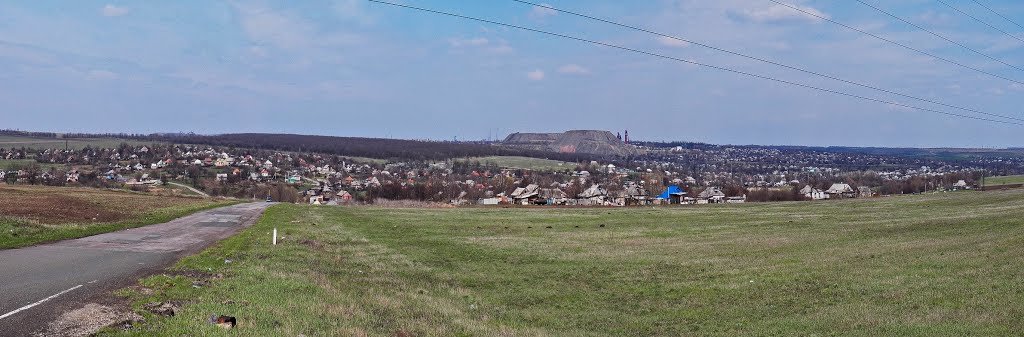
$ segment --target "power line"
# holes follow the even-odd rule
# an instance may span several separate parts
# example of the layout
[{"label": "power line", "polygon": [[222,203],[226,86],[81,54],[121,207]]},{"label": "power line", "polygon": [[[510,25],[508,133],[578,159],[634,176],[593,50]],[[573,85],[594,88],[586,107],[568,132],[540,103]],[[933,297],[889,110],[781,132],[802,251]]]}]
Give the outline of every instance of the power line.
[{"label": "power line", "polygon": [[1019,41],[1024,42],[1024,40],[993,25],[959,9],[942,0],[935,0],[950,8],[970,18],[991,28],[1013,38]]},{"label": "power line", "polygon": [[1024,85],[1024,82],[1016,80],[961,63],[912,47],[895,41],[834,20],[789,4],[775,0],[766,0],[800,12],[805,14],[840,26],[872,37],[889,43],[930,57],[939,60],[961,67],[1018,84]]},{"label": "power line", "polygon": [[635,26],[625,24],[571,11],[523,0],[510,0],[516,2],[539,7],[589,19],[654,35],[687,43],[703,47],[717,51],[778,66],[784,68],[801,72],[841,82],[920,101],[939,105],[960,110],[996,117],[1020,121],[1024,121],[1024,119],[985,112],[977,110],[944,103],[929,99],[909,95],[854,81],[843,79],[836,76],[821,73],[794,66],[787,65],[780,62],[732,51],[695,41],[653,31]]},{"label": "power line", "polygon": [[971,0],[975,3],[1000,17],[1009,22],[1012,23],[1022,29],[1024,29],[1024,26],[1007,17],[1002,14],[983,4],[977,0]]},{"label": "power line", "polygon": [[880,12],[919,29],[953,44],[1002,64],[1016,69],[1024,72],[1024,69],[1008,63],[960,43],[932,31],[893,14],[873,5],[867,3],[861,0],[854,0],[866,6],[874,9]]},{"label": "power line", "polygon": [[401,4],[378,0],[366,0],[371,2],[430,13],[486,23],[558,37],[607,47],[660,58],[704,67],[766,80],[843,96],[899,107],[931,112],[958,117],[1005,124],[1024,126],[1023,123],[998,120],[974,116],[965,115],[921,107],[848,93],[775,78],[723,67],[688,60],[608,43],[591,40],[583,38],[495,21],[447,12]]}]

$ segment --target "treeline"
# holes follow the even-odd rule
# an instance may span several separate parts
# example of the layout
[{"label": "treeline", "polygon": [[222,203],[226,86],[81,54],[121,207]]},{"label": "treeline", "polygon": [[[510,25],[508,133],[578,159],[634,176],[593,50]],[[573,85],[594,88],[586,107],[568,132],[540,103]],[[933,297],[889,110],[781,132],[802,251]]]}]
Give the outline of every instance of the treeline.
[{"label": "treeline", "polygon": [[631,144],[651,148],[670,148],[681,147],[688,150],[697,150],[711,148],[717,146],[711,144],[696,142],[673,141],[669,142],[663,141],[631,141]]},{"label": "treeline", "polygon": [[575,162],[601,159],[590,155],[578,154],[568,154],[527,150],[493,145],[442,141],[423,141],[392,139],[345,137],[306,135],[252,133],[215,135],[179,134],[117,135],[113,137],[158,142],[168,142],[180,144],[197,144],[241,148],[309,153],[319,153],[346,156],[385,159],[420,160],[443,160],[457,158],[495,156],[522,156]]},{"label": "treeline", "polygon": [[7,136],[31,137],[34,138],[57,138],[57,133],[47,132],[33,132],[16,130],[6,129],[0,129],[0,135]]},{"label": "treeline", "polygon": [[561,153],[515,148],[476,142],[427,141],[413,140],[287,134],[247,133],[212,135],[203,135],[192,133],[161,133],[145,134],[123,133],[71,133],[33,132],[14,130],[0,130],[0,135],[17,136],[40,138],[109,138],[181,144],[190,144],[281,151],[328,154],[344,156],[384,159],[417,160],[443,160],[457,158],[497,156],[518,156],[576,162],[610,159],[600,156],[588,154]]}]

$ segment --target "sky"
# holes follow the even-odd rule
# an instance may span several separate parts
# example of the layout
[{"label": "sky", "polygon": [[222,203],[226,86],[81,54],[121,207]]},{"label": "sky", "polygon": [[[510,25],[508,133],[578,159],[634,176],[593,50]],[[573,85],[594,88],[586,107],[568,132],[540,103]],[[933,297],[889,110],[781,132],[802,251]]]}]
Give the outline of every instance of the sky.
[{"label": "sky", "polygon": [[[0,0],[0,128],[60,132],[177,132],[216,133],[263,132],[416,139],[471,140],[498,138],[512,132],[553,132],[577,129],[628,130],[632,139],[730,144],[919,147],[1022,147],[1024,126],[980,121],[907,108],[899,104],[985,118],[980,114],[884,93],[718,52],[703,47],[508,0],[395,0],[401,3],[569,35],[671,57],[900,104],[871,102],[643,54],[484,23],[410,10],[363,0],[252,1],[111,1]],[[959,67],[858,33],[765,0],[543,0],[547,6],[581,13],[949,105],[1024,119],[1024,70],[1006,66],[984,55],[1024,69],[1024,14],[1024,2],[1009,0],[977,0],[1015,22],[1007,21],[974,2],[944,0],[982,23],[933,0],[864,1],[984,54],[976,54],[854,1],[784,0],[807,11],[1010,80]]]}]

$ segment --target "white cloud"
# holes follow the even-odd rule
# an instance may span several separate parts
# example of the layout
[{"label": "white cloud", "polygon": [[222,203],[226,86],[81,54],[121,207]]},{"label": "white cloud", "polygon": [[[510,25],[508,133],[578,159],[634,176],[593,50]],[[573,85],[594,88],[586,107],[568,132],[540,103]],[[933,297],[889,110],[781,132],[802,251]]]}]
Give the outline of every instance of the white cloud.
[{"label": "white cloud", "polygon": [[1024,85],[1016,83],[1014,83],[1009,86],[1010,91],[1011,90],[1016,91],[1024,91]]},{"label": "white cloud", "polygon": [[527,73],[527,77],[531,80],[538,81],[545,79],[545,75],[544,71],[537,69],[538,70],[531,71]]},{"label": "white cloud", "polygon": [[[769,23],[799,21],[818,23],[823,20],[818,18],[779,4],[774,4],[766,8],[756,9],[737,10],[733,13],[746,20],[762,23]],[[821,17],[830,19],[829,15],[815,8],[793,4],[792,6]]]},{"label": "white cloud", "polygon": [[367,2],[364,0],[339,0],[333,3],[332,9],[339,17],[362,24],[370,24],[374,22],[374,17],[369,14],[365,9],[364,4]]},{"label": "white cloud", "polygon": [[488,44],[489,40],[486,38],[480,37],[475,38],[451,38],[448,40],[449,44],[453,47],[474,46],[480,46]]},{"label": "white cloud", "polygon": [[110,4],[106,4],[101,10],[101,14],[108,17],[115,17],[124,15],[128,13],[128,9],[124,7],[120,7]]},{"label": "white cloud", "polygon": [[660,36],[656,38],[657,42],[664,46],[675,47],[688,47],[691,43],[684,41],[664,36]]},{"label": "white cloud", "polygon": [[116,73],[110,71],[104,70],[90,70],[87,74],[90,79],[105,80],[113,80],[119,77]]},{"label": "white cloud", "polygon": [[576,64],[569,64],[563,66],[558,69],[558,72],[563,74],[582,75],[590,74],[592,72],[586,68]]},{"label": "white cloud", "polygon": [[510,53],[514,51],[514,48],[506,44],[502,44],[488,49],[490,52],[498,54],[505,54]]},{"label": "white cloud", "polygon": [[249,53],[254,56],[259,57],[261,58],[266,57],[270,54],[268,52],[265,48],[258,46],[250,46],[248,49]]},{"label": "white cloud", "polygon": [[291,49],[299,47],[306,47],[312,44],[314,32],[312,26],[307,22],[284,15],[267,8],[250,4],[233,3],[240,14],[240,19],[242,27],[250,39],[259,44],[267,44],[286,49]]},{"label": "white cloud", "polygon": [[284,51],[305,56],[315,56],[319,59],[338,59],[337,47],[359,44],[365,41],[364,36],[344,31],[335,31],[327,32],[319,30],[311,21],[288,11],[275,9],[262,5],[249,2],[232,2],[238,13],[238,20],[243,30],[253,45],[265,48],[264,52],[275,52]]},{"label": "white cloud", "polygon": [[533,6],[533,7],[529,15],[534,18],[541,18],[556,15],[558,11],[555,11],[551,5],[542,3],[540,6]]}]

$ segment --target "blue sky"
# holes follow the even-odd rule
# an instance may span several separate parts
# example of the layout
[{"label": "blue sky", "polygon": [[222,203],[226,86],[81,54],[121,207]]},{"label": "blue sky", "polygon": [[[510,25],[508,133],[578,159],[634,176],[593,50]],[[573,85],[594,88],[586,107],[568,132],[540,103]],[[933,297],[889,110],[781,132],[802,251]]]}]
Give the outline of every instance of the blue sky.
[{"label": "blue sky", "polygon": [[[117,132],[269,132],[425,139],[483,139],[494,133],[580,129],[629,130],[632,138],[738,144],[997,147],[1024,146],[1023,127],[968,120],[826,94],[619,50],[357,0],[279,1],[35,1],[0,1],[0,128],[48,131]],[[543,1],[548,4],[908,94],[997,114],[1024,118],[1024,86],[953,66],[795,12],[766,0]],[[447,11],[568,34],[691,60],[882,99],[958,113],[964,112],[884,94],[628,30],[506,0],[400,0],[405,4]],[[1024,73],[955,46],[852,1],[789,1],[802,8],[941,56],[1024,83]],[[1024,68],[1024,44],[952,10],[935,0],[867,1],[989,55]],[[1021,38],[1021,29],[970,1],[945,1]],[[1002,0],[978,0],[1023,25],[1024,2]]]}]

